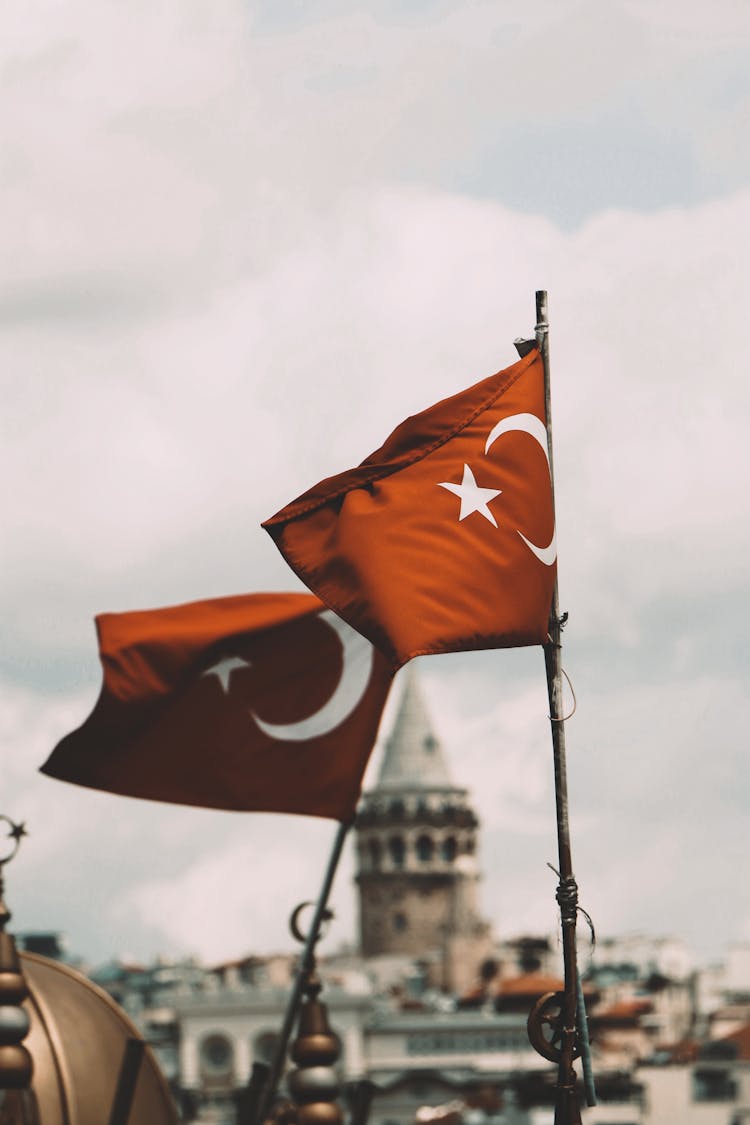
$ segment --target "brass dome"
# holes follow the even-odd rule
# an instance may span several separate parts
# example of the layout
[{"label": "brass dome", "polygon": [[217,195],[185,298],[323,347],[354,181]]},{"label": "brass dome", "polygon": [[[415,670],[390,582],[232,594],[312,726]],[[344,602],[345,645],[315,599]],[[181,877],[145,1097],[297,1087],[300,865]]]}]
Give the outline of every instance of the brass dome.
[{"label": "brass dome", "polygon": [[[38,1107],[38,1125],[177,1125],[178,1118],[168,1087],[153,1054],[132,1022],[105,992],[71,968],[38,955],[20,953],[21,968],[30,993],[24,1004],[30,1018],[30,1031],[23,1041],[33,1059],[32,1089]],[[9,1125],[26,1125],[29,1119],[21,1108],[20,1095],[0,1092],[0,1121]],[[17,1110],[11,1109],[16,1097],[20,1098]]]}]

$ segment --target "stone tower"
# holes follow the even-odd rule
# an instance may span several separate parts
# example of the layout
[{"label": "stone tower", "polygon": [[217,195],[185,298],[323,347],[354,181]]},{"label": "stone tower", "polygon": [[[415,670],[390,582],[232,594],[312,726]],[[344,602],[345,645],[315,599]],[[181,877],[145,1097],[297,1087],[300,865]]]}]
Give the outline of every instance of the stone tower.
[{"label": "stone tower", "polygon": [[478,879],[477,844],[478,820],[468,800],[468,791],[452,783],[440,744],[432,729],[413,668],[409,665],[394,729],[387,743],[376,787],[364,794],[356,820],[357,878],[359,892],[361,949],[365,958],[399,954],[430,961],[438,968],[433,982],[450,991],[461,992],[475,983],[480,963],[490,953],[490,928],[479,916],[477,900]]}]

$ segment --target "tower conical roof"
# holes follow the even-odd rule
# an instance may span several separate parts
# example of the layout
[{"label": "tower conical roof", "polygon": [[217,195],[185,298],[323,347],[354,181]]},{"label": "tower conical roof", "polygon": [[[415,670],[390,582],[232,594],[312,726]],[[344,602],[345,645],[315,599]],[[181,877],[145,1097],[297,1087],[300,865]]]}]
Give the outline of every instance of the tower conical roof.
[{"label": "tower conical roof", "polygon": [[405,680],[399,708],[392,733],[385,746],[385,750],[375,790],[456,789],[450,778],[442,748],[433,730],[413,666],[409,665],[404,674]]}]

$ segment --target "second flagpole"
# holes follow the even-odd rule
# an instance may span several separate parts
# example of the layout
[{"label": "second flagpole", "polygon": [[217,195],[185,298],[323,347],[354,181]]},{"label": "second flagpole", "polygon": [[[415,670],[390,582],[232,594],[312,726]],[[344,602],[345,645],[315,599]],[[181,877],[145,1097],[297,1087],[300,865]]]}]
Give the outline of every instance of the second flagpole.
[{"label": "second flagpole", "polygon": [[320,893],[301,956],[294,986],[289,998],[286,1014],[269,1073],[255,1112],[253,1125],[261,1125],[272,1106],[284,1066],[289,1043],[314,955],[314,950],[319,934],[336,871],[351,822],[339,822]]}]

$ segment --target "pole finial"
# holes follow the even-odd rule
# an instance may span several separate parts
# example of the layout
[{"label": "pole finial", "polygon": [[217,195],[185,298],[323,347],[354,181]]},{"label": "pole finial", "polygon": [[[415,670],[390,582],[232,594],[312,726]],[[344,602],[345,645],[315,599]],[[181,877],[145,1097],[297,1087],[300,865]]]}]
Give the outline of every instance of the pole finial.
[{"label": "pole finial", "polygon": [[8,854],[0,858],[0,1090],[25,1090],[30,1087],[33,1069],[31,1055],[22,1042],[30,1030],[30,1018],[23,1004],[29,993],[13,937],[5,931],[12,914],[4,902],[4,868],[16,855],[22,838],[28,834],[23,823],[16,823],[1,813],[0,820],[9,826],[8,836],[12,841]]}]

